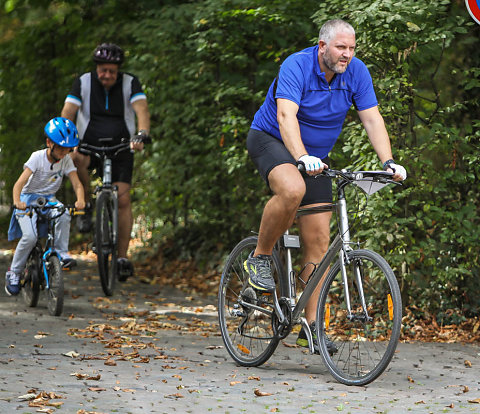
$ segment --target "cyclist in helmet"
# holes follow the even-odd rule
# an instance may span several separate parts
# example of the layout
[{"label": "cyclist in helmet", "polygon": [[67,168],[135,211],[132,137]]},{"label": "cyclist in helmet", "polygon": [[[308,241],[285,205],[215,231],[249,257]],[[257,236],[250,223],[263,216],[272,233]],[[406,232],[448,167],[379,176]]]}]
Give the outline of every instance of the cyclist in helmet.
[{"label": "cyclist in helmet", "polygon": [[[77,146],[79,142],[77,129],[74,123],[66,118],[57,117],[50,120],[44,128],[47,148],[33,152],[25,164],[23,171],[13,187],[14,210],[8,233],[8,239],[13,240],[20,237],[9,269],[6,274],[5,289],[8,295],[17,295],[20,290],[20,281],[29,253],[35,245],[38,236],[36,232],[36,224],[37,217],[35,213],[31,216],[26,214],[27,206],[41,196],[49,200],[54,199],[56,193],[60,187],[64,176],[68,176],[72,184],[76,197],[75,208],[84,210],[85,204],[83,187],[78,177],[76,169],[70,156],[70,152]],[[75,260],[68,254],[68,247],[70,227],[70,218],[69,214],[63,214],[57,219],[55,227],[55,246],[61,257],[63,268],[72,268],[75,264]]]},{"label": "cyclist in helmet", "polygon": [[[138,139],[130,145],[133,150],[143,150],[142,138],[148,136],[150,128],[150,117],[146,98],[139,81],[134,75],[119,71],[124,59],[124,51],[118,46],[111,43],[102,43],[94,50],[92,58],[96,66],[95,70],[83,74],[74,81],[72,88],[65,101],[61,114],[77,123],[80,139],[92,145],[100,145],[99,138],[113,138],[112,146],[118,144],[122,138],[132,137],[136,133]],[[130,195],[134,158],[132,153],[124,151],[118,154],[112,163],[113,183],[118,186],[119,206],[118,279],[123,281],[133,274],[133,266],[127,258],[127,252],[133,224]],[[89,199],[90,178],[88,170],[98,167],[98,159],[82,154],[80,149],[72,154],[72,158],[77,168],[81,182],[84,186],[87,199]],[[76,218],[80,232],[89,232],[91,227],[91,214]]]}]

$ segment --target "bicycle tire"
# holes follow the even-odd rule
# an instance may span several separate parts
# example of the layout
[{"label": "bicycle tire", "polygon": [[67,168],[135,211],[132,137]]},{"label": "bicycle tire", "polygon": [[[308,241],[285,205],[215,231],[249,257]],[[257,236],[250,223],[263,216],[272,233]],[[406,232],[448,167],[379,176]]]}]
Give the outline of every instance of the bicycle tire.
[{"label": "bicycle tire", "polygon": [[40,276],[41,250],[37,244],[32,250],[29,255],[27,259],[26,266],[24,272],[24,277],[22,289],[22,295],[25,302],[29,307],[36,307],[38,303],[40,292]]},{"label": "bicycle tire", "polygon": [[[345,298],[345,291],[342,275],[340,260],[332,266],[322,285],[318,303],[316,331],[319,342],[320,353],[326,366],[335,379],[343,384],[361,386],[374,381],[388,366],[394,354],[401,331],[402,307],[400,290],[393,271],[383,257],[373,251],[360,249],[347,252],[346,270],[348,277],[348,286],[353,318],[348,319]],[[364,307],[359,298],[359,290],[354,275],[356,268],[361,276],[366,306],[370,320],[365,319]],[[326,340],[333,341],[337,349],[336,353],[329,355]]]},{"label": "bicycle tire", "polygon": [[55,255],[51,255],[47,260],[46,265],[49,283],[49,287],[47,291],[47,298],[48,308],[50,315],[55,316],[60,316],[63,310],[64,298],[64,286],[63,275],[61,265],[59,258]]},{"label": "bicycle tire", "polygon": [[118,226],[118,201],[114,193],[109,191],[102,191],[99,195],[96,201],[96,211],[95,238],[97,258],[98,265],[101,283],[102,288],[106,296],[112,296],[114,292],[115,284],[117,276],[117,248]]},{"label": "bicycle tire", "polygon": [[[228,352],[235,362],[242,366],[258,366],[266,362],[274,352],[279,342],[278,336],[274,335],[272,317],[261,312],[244,307],[238,303],[239,298],[262,307],[272,309],[272,303],[273,295],[263,294],[256,291],[248,284],[248,274],[244,267],[244,263],[248,256],[255,248],[257,244],[257,236],[251,236],[239,242],[232,251],[227,259],[222,275],[219,289],[218,302],[218,308],[219,324],[223,341]],[[277,291],[283,289],[278,282],[279,277],[282,273],[282,264],[278,255],[274,250],[272,268],[272,273],[277,283]]]}]

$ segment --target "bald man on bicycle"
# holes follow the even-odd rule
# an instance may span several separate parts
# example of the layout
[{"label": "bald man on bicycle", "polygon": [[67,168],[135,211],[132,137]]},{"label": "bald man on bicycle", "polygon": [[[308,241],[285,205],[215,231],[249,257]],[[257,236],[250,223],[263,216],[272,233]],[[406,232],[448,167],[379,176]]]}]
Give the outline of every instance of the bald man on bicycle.
[{"label": "bald man on bicycle", "polygon": [[[263,104],[256,113],[247,138],[247,146],[249,155],[273,194],[265,206],[260,225],[257,247],[245,262],[245,267],[249,273],[249,283],[259,291],[271,291],[275,289],[275,282],[271,274],[270,265],[272,251],[276,242],[293,223],[299,205],[307,207],[332,203],[332,181],[325,177],[313,178],[329,165],[328,156],[341,132],[348,111],[353,104],[385,171],[393,171],[395,180],[404,180],[407,174],[405,169],[393,160],[390,142],[383,118],[379,111],[371,77],[365,64],[354,56],[356,43],[354,27],[342,20],[329,20],[320,29],[318,44],[291,55],[281,65],[278,76],[272,83]],[[321,261],[329,246],[331,212],[301,216],[298,223],[303,243],[303,266],[310,266]],[[310,325],[315,323],[319,286],[305,308],[306,318]],[[298,345],[308,346],[307,336],[302,329],[297,340]],[[305,174],[300,173],[297,167],[299,163],[305,166]],[[316,352],[319,345],[314,337]]]},{"label": "bald man on bicycle", "polygon": [[[120,72],[120,67],[124,60],[124,52],[119,46],[109,43],[103,43],[94,50],[93,59],[97,68],[93,71],[85,73],[76,79],[65,101],[61,115],[76,122],[81,140],[92,145],[101,146],[99,138],[114,138],[110,145],[114,146],[119,143],[121,138],[129,138],[135,135],[135,117],[137,122],[137,134],[131,144],[131,150],[143,150],[142,138],[148,137],[150,128],[150,117],[146,97],[137,78],[131,74]],[[133,266],[127,258],[127,254],[133,223],[130,194],[134,160],[132,152],[122,152],[114,159],[112,164],[113,182],[118,188],[119,212],[118,268],[118,280],[124,281],[133,274]],[[85,194],[89,195],[90,178],[88,169],[101,167],[96,159],[81,153],[81,149],[73,152],[72,157],[80,179],[85,188]],[[91,216],[87,217],[78,223],[80,232],[89,232],[91,225]]]}]

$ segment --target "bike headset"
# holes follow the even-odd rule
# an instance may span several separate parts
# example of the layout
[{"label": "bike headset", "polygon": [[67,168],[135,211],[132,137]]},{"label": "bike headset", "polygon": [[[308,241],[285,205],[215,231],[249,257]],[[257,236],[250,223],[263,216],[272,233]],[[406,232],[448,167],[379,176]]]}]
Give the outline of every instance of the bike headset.
[{"label": "bike headset", "polygon": [[124,52],[120,47],[115,44],[111,43],[103,43],[98,45],[94,51],[92,57],[94,62],[98,64],[101,63],[109,63],[116,64],[120,66],[124,60]]},{"label": "bike headset", "polygon": [[52,170],[54,164],[61,160],[56,158],[53,152],[56,145],[66,148],[75,148],[79,143],[78,131],[74,123],[69,119],[62,117],[55,117],[48,122],[45,127],[44,130],[46,137],[52,141],[53,145],[50,151],[50,155],[54,160],[50,168]]}]

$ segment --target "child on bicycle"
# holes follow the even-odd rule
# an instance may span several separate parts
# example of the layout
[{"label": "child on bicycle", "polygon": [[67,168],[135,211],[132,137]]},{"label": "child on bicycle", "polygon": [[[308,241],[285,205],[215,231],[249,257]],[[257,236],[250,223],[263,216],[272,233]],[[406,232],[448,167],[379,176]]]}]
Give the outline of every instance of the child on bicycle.
[{"label": "child on bicycle", "polygon": [[[36,224],[37,216],[34,212],[30,215],[27,207],[41,196],[51,201],[60,187],[64,176],[68,176],[72,184],[77,200],[74,205],[78,209],[84,209],[85,205],[83,187],[78,177],[77,171],[69,154],[79,143],[77,128],[73,122],[65,118],[57,117],[50,120],[46,125],[44,129],[46,137],[46,149],[33,152],[28,160],[24,165],[24,169],[13,188],[13,198],[15,209],[13,213],[8,234],[9,241],[21,237],[14,254],[10,268],[6,273],[5,290],[8,295],[17,295],[20,290],[20,280],[30,252],[35,245],[38,237]],[[55,243],[56,249],[60,256],[63,268],[71,268],[75,263],[74,259],[68,254],[68,247],[70,228],[70,214],[62,214],[55,222]]]}]

